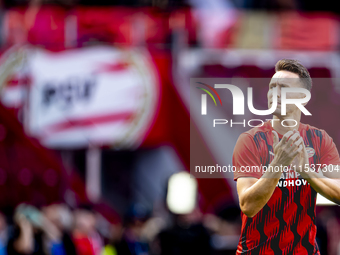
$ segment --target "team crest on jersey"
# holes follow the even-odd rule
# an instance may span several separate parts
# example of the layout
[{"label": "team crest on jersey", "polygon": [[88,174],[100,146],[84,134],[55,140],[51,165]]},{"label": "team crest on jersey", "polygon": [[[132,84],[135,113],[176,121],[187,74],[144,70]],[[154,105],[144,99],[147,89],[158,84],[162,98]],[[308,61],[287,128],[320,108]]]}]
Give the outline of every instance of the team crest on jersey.
[{"label": "team crest on jersey", "polygon": [[309,157],[309,158],[314,156],[315,154],[315,150],[311,147],[307,147],[306,150]]}]

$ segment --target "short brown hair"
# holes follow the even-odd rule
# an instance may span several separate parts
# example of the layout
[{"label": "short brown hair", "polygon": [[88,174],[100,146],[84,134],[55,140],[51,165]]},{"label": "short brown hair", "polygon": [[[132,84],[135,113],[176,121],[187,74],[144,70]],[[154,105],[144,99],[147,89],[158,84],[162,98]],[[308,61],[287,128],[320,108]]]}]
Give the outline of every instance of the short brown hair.
[{"label": "short brown hair", "polygon": [[282,71],[288,71],[297,74],[301,78],[302,82],[306,88],[310,91],[311,91],[312,85],[312,80],[308,71],[298,60],[286,59],[282,59],[278,61],[275,66],[275,72]]}]

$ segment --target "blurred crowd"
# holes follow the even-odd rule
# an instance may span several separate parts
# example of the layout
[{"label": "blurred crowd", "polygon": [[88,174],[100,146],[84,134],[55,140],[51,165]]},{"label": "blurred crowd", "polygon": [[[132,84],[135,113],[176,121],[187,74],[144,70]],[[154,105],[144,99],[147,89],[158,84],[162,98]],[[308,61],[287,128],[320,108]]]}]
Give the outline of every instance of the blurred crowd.
[{"label": "blurred crowd", "polygon": [[4,212],[0,213],[0,254],[40,254],[63,255],[75,254],[84,255],[117,255],[178,254],[206,254],[234,254],[239,236],[240,224],[239,216],[240,212],[237,206],[228,206],[221,209],[214,214],[206,214],[205,216],[197,209],[188,214],[178,215],[170,214],[166,217],[157,216],[157,213],[151,213],[142,204],[134,204],[127,211],[122,221],[113,223],[107,220],[90,205],[82,205],[75,209],[70,208],[61,202],[39,208],[26,204],[20,204],[12,214],[8,215]]}]

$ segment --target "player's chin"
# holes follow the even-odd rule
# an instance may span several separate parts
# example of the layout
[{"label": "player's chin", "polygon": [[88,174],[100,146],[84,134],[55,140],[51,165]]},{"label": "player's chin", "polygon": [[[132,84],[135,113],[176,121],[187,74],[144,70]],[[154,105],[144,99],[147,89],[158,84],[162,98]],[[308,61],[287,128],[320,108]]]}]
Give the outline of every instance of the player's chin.
[{"label": "player's chin", "polygon": [[281,110],[282,109],[278,108],[273,112],[273,115],[277,117],[281,117],[282,115],[281,114]]}]

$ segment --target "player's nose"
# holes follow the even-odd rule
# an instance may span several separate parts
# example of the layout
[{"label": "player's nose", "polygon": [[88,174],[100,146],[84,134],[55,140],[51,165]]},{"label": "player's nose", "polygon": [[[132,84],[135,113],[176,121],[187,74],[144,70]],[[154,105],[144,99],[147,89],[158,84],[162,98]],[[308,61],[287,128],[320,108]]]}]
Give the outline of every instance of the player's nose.
[{"label": "player's nose", "polygon": [[277,96],[280,100],[281,96],[281,87],[279,86],[277,86]]}]

